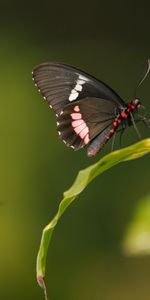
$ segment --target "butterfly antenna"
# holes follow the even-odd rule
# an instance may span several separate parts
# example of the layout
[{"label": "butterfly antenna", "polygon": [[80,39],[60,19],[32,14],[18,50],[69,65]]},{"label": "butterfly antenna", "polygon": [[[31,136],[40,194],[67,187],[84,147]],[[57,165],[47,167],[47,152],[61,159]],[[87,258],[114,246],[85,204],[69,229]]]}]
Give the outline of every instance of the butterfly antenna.
[{"label": "butterfly antenna", "polygon": [[137,85],[136,89],[135,90],[134,97],[136,100],[137,96],[137,90],[141,85],[146,78],[148,74],[150,71],[150,59],[148,59],[147,65],[147,69],[144,75]]},{"label": "butterfly antenna", "polygon": [[137,127],[132,113],[130,112],[131,121],[138,136],[140,140],[141,138],[141,136],[139,131]]}]

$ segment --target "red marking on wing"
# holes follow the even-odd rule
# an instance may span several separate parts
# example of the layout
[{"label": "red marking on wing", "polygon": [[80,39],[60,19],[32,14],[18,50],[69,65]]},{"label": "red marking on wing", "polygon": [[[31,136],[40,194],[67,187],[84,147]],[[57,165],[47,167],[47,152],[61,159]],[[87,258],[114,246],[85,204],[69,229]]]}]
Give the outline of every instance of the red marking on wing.
[{"label": "red marking on wing", "polygon": [[88,126],[87,128],[86,124],[84,125],[86,126],[79,134],[82,140],[83,139],[84,139],[87,134],[89,131]]},{"label": "red marking on wing", "polygon": [[81,113],[77,113],[80,111],[79,106],[75,106],[73,110],[77,112],[71,114],[71,116],[72,120],[73,120],[71,124],[73,128],[73,129],[77,135],[79,135],[82,140],[84,140],[84,144],[88,144],[90,140],[89,137],[89,129],[86,123],[82,118],[82,114]]},{"label": "red marking on wing", "polygon": [[79,106],[75,106],[74,109],[75,112],[79,112],[80,110]]},{"label": "red marking on wing", "polygon": [[85,122],[81,119],[79,120],[73,121],[72,124],[73,127],[76,127],[84,123]]},{"label": "red marking on wing", "polygon": [[72,113],[71,116],[73,120],[77,120],[82,118],[82,115],[79,113]]},{"label": "red marking on wing", "polygon": [[86,124],[84,123],[74,128],[74,131],[78,134],[79,134],[81,138],[82,138],[80,134],[82,133],[80,132],[86,128]]},{"label": "red marking on wing", "polygon": [[88,144],[90,140],[89,138],[89,134],[88,133],[84,139],[84,144]]}]

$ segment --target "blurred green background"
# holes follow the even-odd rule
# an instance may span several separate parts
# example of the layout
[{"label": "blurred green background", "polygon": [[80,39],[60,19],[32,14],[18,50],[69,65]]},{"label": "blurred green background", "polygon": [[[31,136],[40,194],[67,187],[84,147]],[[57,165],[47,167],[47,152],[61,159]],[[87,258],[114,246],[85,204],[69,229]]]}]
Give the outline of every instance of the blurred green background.
[{"label": "blurred green background", "polygon": [[[0,149],[1,153],[0,226],[0,299],[6,300],[27,299],[43,299],[43,293],[37,285],[35,277],[35,269],[36,257],[43,227],[48,223],[55,213],[63,193],[72,183],[78,171],[97,160],[111,149],[109,143],[95,159],[86,158],[86,150],[75,152],[67,148],[58,138],[56,130],[55,117],[37,91],[31,79],[31,70],[37,64],[48,61],[58,61],[68,63],[83,69],[111,85],[127,102],[132,99],[137,82],[144,72],[147,59],[150,58],[150,41],[149,36],[150,24],[149,11],[150,5],[148,1],[114,1],[110,2],[100,1],[29,1],[21,2],[17,0],[11,1],[0,1],[0,84],[1,104],[0,115],[1,145]],[[108,171],[92,183],[75,203],[69,208],[59,224],[53,238],[48,257],[46,281],[51,299],[72,300],[127,300],[149,299],[150,289],[150,257],[124,257],[121,252],[120,244],[129,221],[140,198],[150,192],[150,156],[146,156],[140,159],[122,164]],[[149,95],[150,77],[148,77],[137,93],[150,113],[150,102]],[[124,146],[137,141],[137,135],[131,127],[124,136]],[[143,138],[149,136],[148,130],[139,125]]]}]

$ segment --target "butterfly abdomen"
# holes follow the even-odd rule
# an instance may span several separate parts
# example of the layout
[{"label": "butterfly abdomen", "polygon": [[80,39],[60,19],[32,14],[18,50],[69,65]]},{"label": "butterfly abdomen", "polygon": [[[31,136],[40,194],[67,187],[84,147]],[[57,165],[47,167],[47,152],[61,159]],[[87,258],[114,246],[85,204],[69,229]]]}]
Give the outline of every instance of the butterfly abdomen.
[{"label": "butterfly abdomen", "polygon": [[115,127],[112,125],[107,128],[102,132],[92,141],[87,150],[87,155],[90,157],[95,156],[105,145],[114,134],[116,132],[117,126]]}]

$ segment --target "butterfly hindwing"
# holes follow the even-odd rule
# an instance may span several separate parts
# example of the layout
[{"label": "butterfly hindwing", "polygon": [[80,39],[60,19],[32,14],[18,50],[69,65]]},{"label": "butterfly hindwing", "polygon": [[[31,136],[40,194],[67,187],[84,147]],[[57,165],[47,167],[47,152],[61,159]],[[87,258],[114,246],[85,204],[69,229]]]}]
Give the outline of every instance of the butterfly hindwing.
[{"label": "butterfly hindwing", "polygon": [[108,100],[97,98],[84,98],[84,99],[77,101],[66,106],[62,112],[58,115],[57,120],[57,128],[60,138],[69,146],[77,150],[85,146],[91,142],[95,137],[106,129],[113,122],[117,110],[117,106],[112,102]]},{"label": "butterfly hindwing", "polygon": [[33,73],[33,79],[40,92],[44,98],[48,103],[50,107],[52,107],[56,114],[58,114],[70,103],[81,100],[87,97],[92,99],[93,97],[98,98],[109,100],[113,102],[120,107],[124,107],[124,101],[109,87],[103,82],[98,80],[92,76],[82,71],[70,66],[64,64],[54,63],[44,63],[34,68]]}]

